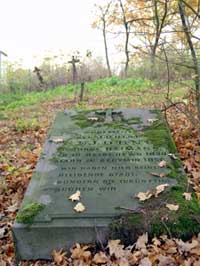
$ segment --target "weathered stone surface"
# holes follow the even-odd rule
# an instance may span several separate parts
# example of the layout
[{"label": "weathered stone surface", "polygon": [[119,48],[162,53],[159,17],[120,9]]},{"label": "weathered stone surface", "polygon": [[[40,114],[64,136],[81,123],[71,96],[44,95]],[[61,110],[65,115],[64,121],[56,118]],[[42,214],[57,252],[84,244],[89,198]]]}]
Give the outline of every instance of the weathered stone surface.
[{"label": "weathered stone surface", "polygon": [[[158,185],[168,183],[169,187],[165,191],[169,191],[173,187],[182,182],[180,178],[182,174],[179,164],[175,169],[174,160],[168,155],[176,152],[170,133],[162,117],[159,112],[142,109],[119,109],[115,110],[102,110],[83,112],[78,112],[69,110],[58,114],[53,125],[27,191],[22,205],[13,228],[13,232],[18,259],[49,259],[52,249],[69,248],[75,243],[88,243],[96,241],[106,242],[109,232],[109,225],[114,218],[127,213],[128,209],[136,212],[141,208],[141,204],[135,196],[140,192],[153,191]],[[78,213],[73,210],[76,203],[69,200],[69,196],[77,191],[81,191],[81,202],[87,207],[84,212]],[[170,167],[161,168],[157,164],[164,159]],[[152,175],[152,173],[165,174],[164,178]],[[165,203],[161,201],[159,208]]]}]

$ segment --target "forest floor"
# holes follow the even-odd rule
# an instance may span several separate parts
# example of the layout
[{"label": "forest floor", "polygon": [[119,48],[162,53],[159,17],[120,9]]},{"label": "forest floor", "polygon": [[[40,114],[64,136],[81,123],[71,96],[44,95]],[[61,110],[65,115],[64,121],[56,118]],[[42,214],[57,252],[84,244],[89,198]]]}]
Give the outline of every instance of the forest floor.
[{"label": "forest floor", "polygon": [[[64,97],[55,97],[49,100],[13,109],[9,108],[3,111],[0,116],[0,266],[9,266],[14,265],[14,249],[11,230],[12,225],[35,166],[39,157],[49,128],[55,116],[58,111],[71,108],[82,109],[90,109],[125,106],[126,107],[150,107],[163,108],[163,103],[156,98],[152,102],[151,92],[144,91],[135,93],[125,92],[122,94],[116,93],[108,95],[99,94],[86,96],[83,102],[79,103],[72,98],[68,99]],[[53,262],[43,262],[39,261],[31,262],[23,262],[23,265],[32,265],[36,266],[45,265],[74,265],[78,266],[101,265],[127,266],[129,265],[152,266],[156,265],[161,266],[169,265],[200,266],[200,236],[195,236],[190,240],[186,242],[166,236],[167,235],[152,239],[148,239],[148,235],[144,234],[131,246],[125,249],[118,240],[110,240],[107,247],[104,251],[96,251],[95,246],[93,245],[83,247],[78,244],[72,248],[71,253],[67,254],[63,251],[58,250],[52,252],[52,256]],[[199,200],[200,200],[200,134],[183,113],[179,111],[175,106],[167,110],[166,115],[171,131],[186,172]],[[159,95],[159,90],[154,89],[154,93]],[[139,96],[140,102],[135,99]]]}]

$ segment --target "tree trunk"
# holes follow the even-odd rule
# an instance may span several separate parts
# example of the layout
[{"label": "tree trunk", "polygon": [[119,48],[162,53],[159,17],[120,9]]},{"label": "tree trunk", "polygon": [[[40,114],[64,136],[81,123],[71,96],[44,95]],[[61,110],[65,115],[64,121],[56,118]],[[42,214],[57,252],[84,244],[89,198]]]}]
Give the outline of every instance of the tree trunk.
[{"label": "tree trunk", "polygon": [[179,0],[178,4],[179,8],[179,11],[183,29],[187,40],[188,45],[190,49],[191,54],[194,66],[195,76],[194,80],[195,84],[196,96],[196,101],[198,118],[200,121],[200,67],[198,61],[198,60],[194,46],[191,38],[189,25],[187,24],[185,10],[182,0]]},{"label": "tree trunk", "polygon": [[125,78],[127,78],[128,73],[129,61],[130,61],[129,54],[128,43],[129,45],[129,33],[128,24],[127,21],[125,25],[126,33],[125,47],[125,51],[126,59],[124,73]]},{"label": "tree trunk", "polygon": [[106,61],[108,72],[108,76],[110,77],[112,76],[112,72],[111,71],[109,59],[108,54],[107,40],[106,35],[106,22],[104,17],[103,20],[103,35],[104,41],[105,53]]}]

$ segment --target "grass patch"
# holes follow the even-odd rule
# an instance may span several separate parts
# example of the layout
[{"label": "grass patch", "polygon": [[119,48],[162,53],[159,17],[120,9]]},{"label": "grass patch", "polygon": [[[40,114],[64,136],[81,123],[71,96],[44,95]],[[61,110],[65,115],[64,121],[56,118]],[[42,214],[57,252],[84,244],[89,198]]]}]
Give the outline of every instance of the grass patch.
[{"label": "grass patch", "polygon": [[24,132],[28,130],[36,130],[40,128],[40,125],[36,118],[30,119],[26,119],[18,118],[15,122],[15,128],[17,131]]},{"label": "grass patch", "polygon": [[[134,107],[151,106],[156,103],[160,103],[165,100],[166,92],[167,90],[164,83],[162,87],[158,87],[155,81],[145,80],[140,78],[138,79],[128,78],[130,79],[120,79],[114,76],[110,78],[100,79],[90,83],[86,83],[85,89],[85,95],[97,98],[96,104],[115,108],[120,107],[127,107],[136,106]],[[0,111],[5,111],[28,106],[32,106],[41,102],[49,101],[55,99],[63,99],[70,100],[74,98],[75,94],[77,95],[78,91],[80,91],[80,84],[74,85],[60,86],[53,89],[49,89],[44,91],[37,92],[5,93],[0,93]],[[173,84],[172,82],[171,87],[173,88],[171,93],[172,99],[182,98],[184,95],[187,89],[178,85],[180,84]],[[80,110],[84,109],[88,109],[88,103],[83,102],[79,104],[75,105],[75,109]]]}]

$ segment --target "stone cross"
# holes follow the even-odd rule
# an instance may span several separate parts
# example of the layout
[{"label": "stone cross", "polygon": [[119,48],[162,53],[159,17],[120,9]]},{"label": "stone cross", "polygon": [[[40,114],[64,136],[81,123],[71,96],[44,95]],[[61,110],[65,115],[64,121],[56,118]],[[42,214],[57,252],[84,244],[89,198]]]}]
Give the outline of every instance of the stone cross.
[{"label": "stone cross", "polygon": [[73,84],[75,84],[77,80],[77,74],[76,63],[79,63],[80,61],[81,60],[77,59],[73,56],[72,55],[72,60],[67,62],[71,64],[72,64],[72,80]]}]

